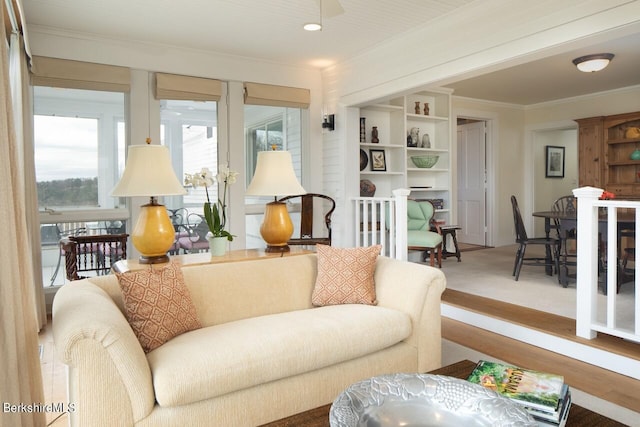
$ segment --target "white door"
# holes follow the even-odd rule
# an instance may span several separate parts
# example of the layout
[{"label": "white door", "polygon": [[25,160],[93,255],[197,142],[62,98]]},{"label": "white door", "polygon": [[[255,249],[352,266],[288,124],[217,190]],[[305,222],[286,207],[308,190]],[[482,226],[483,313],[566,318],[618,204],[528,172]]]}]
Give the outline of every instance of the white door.
[{"label": "white door", "polygon": [[486,245],[486,193],[485,122],[481,121],[457,126],[457,152],[458,162],[457,167],[458,189],[458,225],[462,228],[457,232],[458,241],[466,243],[480,245]]}]

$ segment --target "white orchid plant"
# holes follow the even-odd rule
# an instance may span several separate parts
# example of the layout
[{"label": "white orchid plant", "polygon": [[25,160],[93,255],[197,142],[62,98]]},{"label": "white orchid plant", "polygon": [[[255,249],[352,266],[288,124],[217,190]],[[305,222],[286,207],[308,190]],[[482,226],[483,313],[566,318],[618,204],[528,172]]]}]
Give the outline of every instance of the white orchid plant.
[{"label": "white orchid plant", "polygon": [[[228,165],[225,165],[214,178],[210,168],[202,168],[200,172],[192,174],[185,174],[185,185],[191,186],[195,188],[201,186],[205,188],[206,196],[207,200],[204,205],[204,216],[210,232],[215,237],[226,237],[228,241],[232,241],[234,236],[225,229],[227,216],[226,215],[226,201],[228,186],[236,182],[238,173],[229,169]],[[211,203],[208,190],[208,187],[213,185],[217,182],[224,183],[222,194],[222,201],[219,197],[216,203]]]}]

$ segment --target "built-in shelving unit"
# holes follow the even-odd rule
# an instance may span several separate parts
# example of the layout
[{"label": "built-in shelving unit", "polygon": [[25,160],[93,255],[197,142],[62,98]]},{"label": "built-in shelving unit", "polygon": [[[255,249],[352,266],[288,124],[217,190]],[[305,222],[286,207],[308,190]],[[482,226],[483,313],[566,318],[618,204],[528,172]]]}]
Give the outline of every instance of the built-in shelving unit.
[{"label": "built-in shelving unit", "polygon": [[[409,188],[411,192],[410,198],[436,200],[441,201],[436,208],[436,218],[446,223],[451,223],[451,192],[452,180],[450,151],[451,147],[451,91],[435,89],[389,99],[388,103],[368,105],[360,108],[360,116],[364,121],[364,141],[359,142],[361,155],[365,160],[361,163],[360,180],[370,180],[376,187],[376,196],[390,197],[392,190],[399,188]],[[412,160],[411,156],[438,156],[437,162],[430,168],[417,167]],[[380,156],[382,151],[385,164],[384,171],[372,165],[372,155]],[[371,143],[373,126],[377,128],[379,143]],[[412,132],[417,133],[417,139],[409,139]],[[428,104],[428,114],[425,114],[425,104]]]},{"label": "built-in shelving unit", "polygon": [[604,128],[606,171],[605,175],[606,189],[620,197],[637,199],[640,192],[640,159],[631,154],[640,149],[640,137],[635,132],[630,135],[629,130],[635,130],[630,128],[640,129],[640,112],[604,117]]}]

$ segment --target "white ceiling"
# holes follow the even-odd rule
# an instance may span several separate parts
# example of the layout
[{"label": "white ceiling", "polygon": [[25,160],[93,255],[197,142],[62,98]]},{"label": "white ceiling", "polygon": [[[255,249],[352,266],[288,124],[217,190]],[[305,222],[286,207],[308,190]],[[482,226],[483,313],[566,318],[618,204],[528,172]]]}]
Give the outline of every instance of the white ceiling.
[{"label": "white ceiling", "polygon": [[[344,13],[338,16],[323,19],[323,32],[307,32],[302,29],[302,23],[319,20],[320,11],[318,0],[37,0],[23,0],[24,14],[28,28],[113,39],[169,45],[260,59],[277,63],[306,67],[322,68],[358,55],[362,52],[420,26],[428,25],[429,21],[463,7],[475,0],[340,0]],[[506,69],[449,85],[456,95],[526,105],[545,101],[640,84],[640,34],[595,46],[583,47],[574,51]],[[575,57],[605,51],[616,54],[609,68],[602,72],[589,75],[577,72],[571,61]]]}]

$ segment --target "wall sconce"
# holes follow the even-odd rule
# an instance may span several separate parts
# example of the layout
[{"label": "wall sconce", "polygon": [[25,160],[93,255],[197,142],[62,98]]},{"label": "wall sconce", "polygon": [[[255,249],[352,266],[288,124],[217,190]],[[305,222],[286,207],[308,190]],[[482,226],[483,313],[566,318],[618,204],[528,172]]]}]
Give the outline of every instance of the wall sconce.
[{"label": "wall sconce", "polygon": [[599,71],[607,67],[609,63],[614,56],[614,54],[608,53],[599,53],[601,54],[596,54],[584,56],[577,58],[572,61],[575,66],[582,72],[594,72]]},{"label": "wall sconce", "polygon": [[329,114],[331,115],[326,115],[324,116],[324,120],[322,124],[322,128],[324,129],[328,129],[329,131],[333,131],[335,128],[335,121],[334,114]]}]

